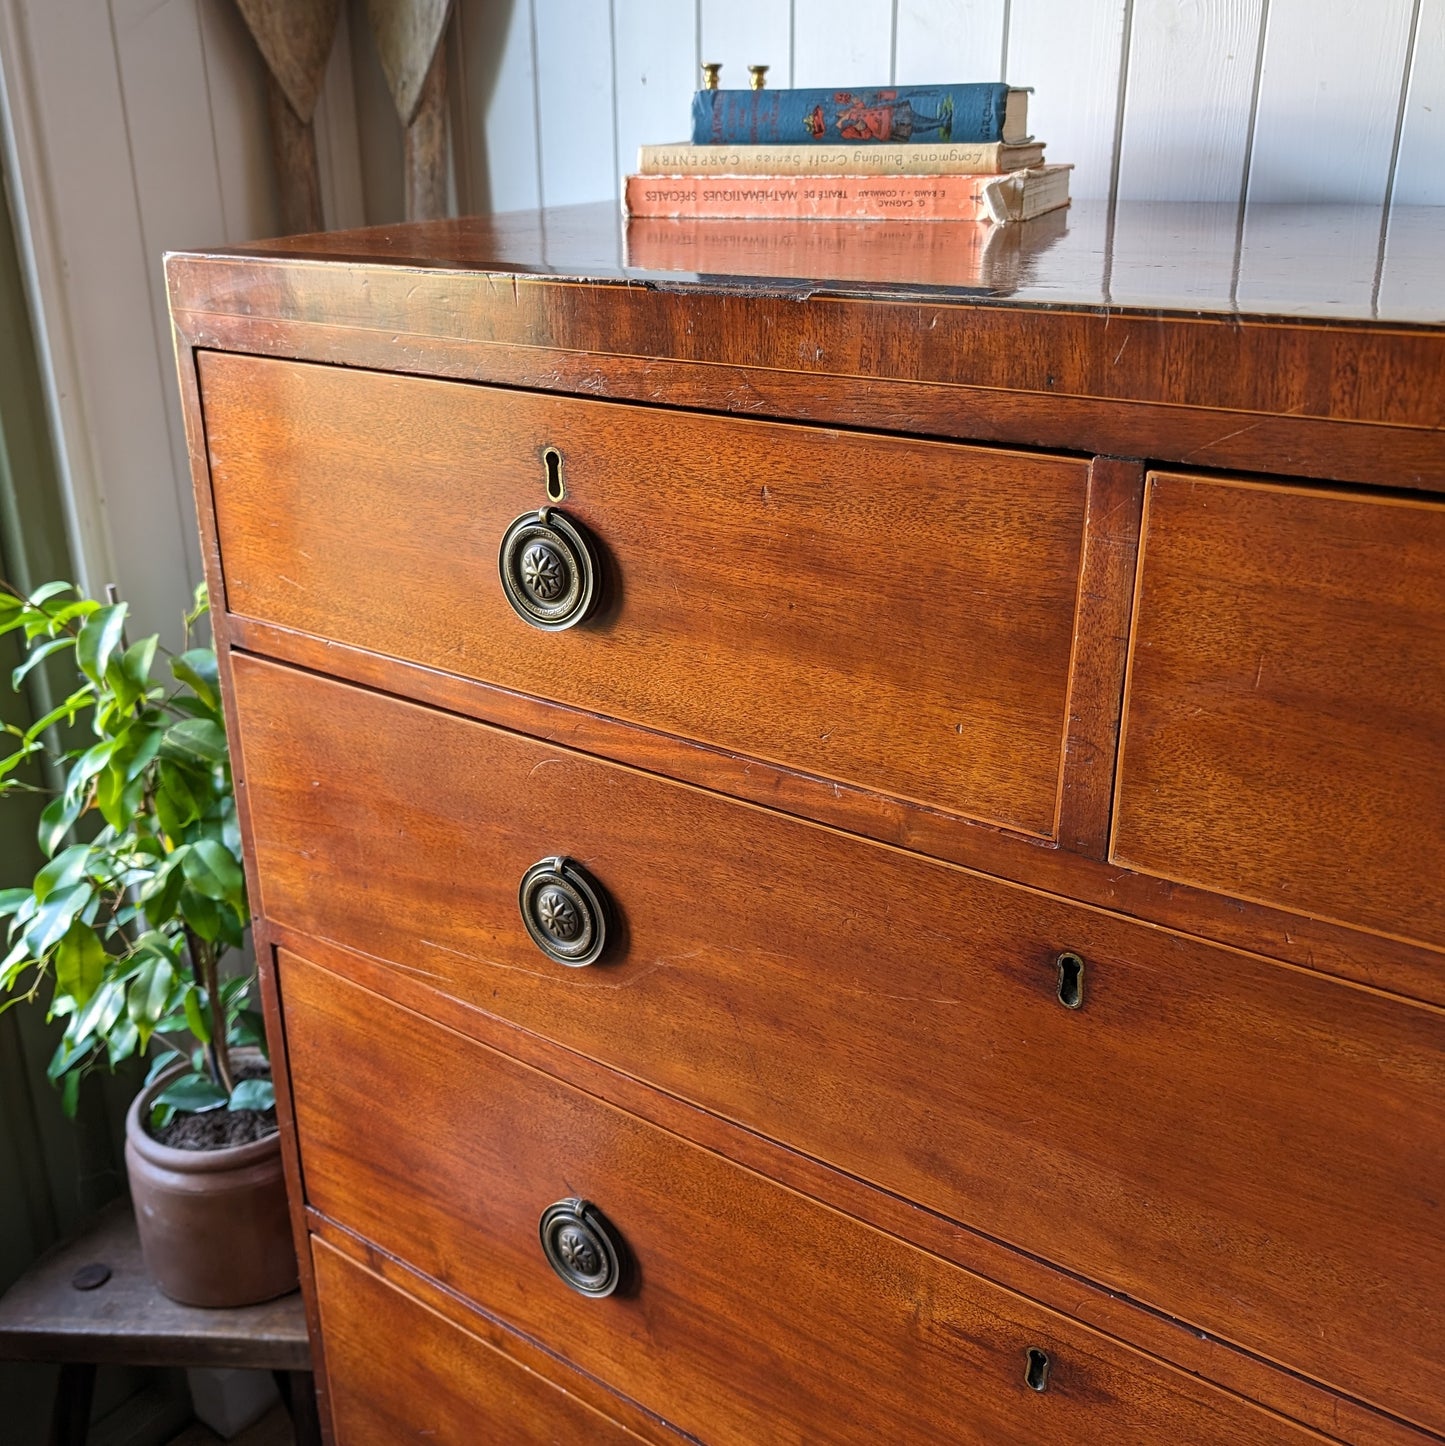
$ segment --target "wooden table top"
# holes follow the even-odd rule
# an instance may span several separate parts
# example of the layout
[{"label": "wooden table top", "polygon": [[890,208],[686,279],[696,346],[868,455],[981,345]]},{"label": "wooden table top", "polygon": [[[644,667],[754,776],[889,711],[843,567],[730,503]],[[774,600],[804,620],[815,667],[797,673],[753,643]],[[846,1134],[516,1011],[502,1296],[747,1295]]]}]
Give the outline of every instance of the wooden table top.
[{"label": "wooden table top", "polygon": [[[125,1201],[106,1207],[89,1228],[43,1255],[0,1300],[0,1359],[133,1365],[208,1366],[299,1371],[311,1369],[302,1298],[298,1291],[277,1300],[243,1308],[210,1310],[181,1305],[160,1294],[144,1268],[133,1214]],[[107,1266],[110,1273],[102,1284],[86,1290],[74,1285],[77,1273],[94,1266]]]},{"label": "wooden table top", "polygon": [[592,281],[655,284],[684,291],[733,281],[741,291],[778,289],[866,296],[917,294],[935,301],[1327,319],[1445,324],[1445,208],[1275,204],[1250,207],[1204,203],[1078,201],[1068,209],[1006,228],[958,222],[626,221],[607,203],[293,237],[215,254],[316,258]]}]

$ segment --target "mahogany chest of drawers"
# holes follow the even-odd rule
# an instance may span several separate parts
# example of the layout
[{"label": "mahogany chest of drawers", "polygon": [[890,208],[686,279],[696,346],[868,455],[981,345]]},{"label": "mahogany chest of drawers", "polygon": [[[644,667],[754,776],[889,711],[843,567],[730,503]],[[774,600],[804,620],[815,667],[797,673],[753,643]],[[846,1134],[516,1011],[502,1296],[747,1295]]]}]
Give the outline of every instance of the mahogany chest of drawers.
[{"label": "mahogany chest of drawers", "polygon": [[831,236],[845,281],[790,278],[789,227],[742,231],[730,275],[652,273],[623,253],[614,216],[587,209],[317,237],[168,261],[171,304],[244,827],[303,1275],[332,1439],[344,1446],[389,1442],[1417,1442],[1445,1438],[1445,437],[1445,310],[1398,322],[1333,297],[1356,263],[1305,226],[1277,262],[1303,299],[1250,306],[1224,294],[1119,302],[1088,210],[1011,240],[976,286],[921,280],[906,227],[804,229],[810,265]]}]

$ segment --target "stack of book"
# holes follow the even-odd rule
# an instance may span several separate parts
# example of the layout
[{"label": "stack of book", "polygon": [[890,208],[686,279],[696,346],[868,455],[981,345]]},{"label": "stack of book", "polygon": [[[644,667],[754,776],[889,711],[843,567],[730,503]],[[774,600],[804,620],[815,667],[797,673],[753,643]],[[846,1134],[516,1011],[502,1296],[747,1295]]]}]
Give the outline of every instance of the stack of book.
[{"label": "stack of book", "polygon": [[1068,165],[1043,165],[1043,145],[1028,136],[1026,91],[1000,83],[838,90],[701,90],[694,95],[691,142],[641,147],[637,173],[624,178],[623,208],[628,217],[714,219],[939,220],[1009,222],[1025,220],[1068,206]]}]

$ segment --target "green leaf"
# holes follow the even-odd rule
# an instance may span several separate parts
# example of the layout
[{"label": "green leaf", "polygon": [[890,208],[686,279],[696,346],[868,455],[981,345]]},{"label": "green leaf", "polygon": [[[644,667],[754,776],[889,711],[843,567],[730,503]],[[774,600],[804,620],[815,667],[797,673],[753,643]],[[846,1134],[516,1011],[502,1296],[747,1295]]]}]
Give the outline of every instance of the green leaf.
[{"label": "green leaf", "polygon": [[264,1050],[266,1042],[263,1016],[259,1011],[252,1009],[243,1009],[238,1011],[229,1034],[229,1044],[238,1047],[259,1047]]},{"label": "green leaf", "polygon": [[40,846],[46,855],[51,855],[73,826],[84,806],[84,796],[72,797],[67,793],[51,800],[42,811],[38,832]]},{"label": "green leaf", "polygon": [[77,1072],[65,1075],[62,1084],[62,1109],[67,1118],[74,1119],[77,1113],[78,1105],[78,1093],[81,1075]]},{"label": "green leaf", "polygon": [[52,581],[44,584],[35,589],[29,596],[28,601],[32,607],[40,607],[51,598],[69,591],[75,591],[72,583],[65,581]]},{"label": "green leaf", "polygon": [[32,891],[24,888],[0,889],[0,918],[4,918],[16,913],[26,901],[32,897]]},{"label": "green leaf", "polygon": [[87,881],[53,892],[37,910],[34,918],[25,930],[24,942],[32,957],[39,959],[67,933],[76,917],[92,899],[92,887]]},{"label": "green leaf", "polygon": [[184,769],[163,758],[158,766],[158,786],[155,796],[157,816],[166,834],[172,838],[178,838],[186,826],[200,817],[202,810],[201,802],[191,784]]},{"label": "green leaf", "polygon": [[159,727],[150,727],[142,723],[135,723],[128,731],[128,745],[123,752],[123,765],[127,781],[135,780],[156,756],[162,742],[165,730]]},{"label": "green leaf", "polygon": [[38,904],[43,904],[48,896],[56,890],[71,887],[84,877],[91,853],[90,845],[79,844],[68,847],[51,859],[35,876],[33,890]]},{"label": "green leaf", "polygon": [[155,927],[165,924],[175,916],[181,892],[185,882],[183,870],[180,865],[189,846],[182,846],[157,869],[139,894],[148,923]]},{"label": "green leaf", "polygon": [[61,704],[37,720],[25,730],[24,741],[30,743],[37,739],[48,729],[58,722],[73,722],[77,712],[95,697],[93,685],[87,683],[72,694]]},{"label": "green leaf", "polygon": [[211,1041],[211,1032],[202,1008],[200,991],[192,984],[186,991],[183,1005],[188,1029],[204,1045],[209,1045]]},{"label": "green leaf", "polygon": [[39,752],[43,751],[43,747],[38,741],[28,740],[17,751],[0,761],[0,779],[4,778],[21,766],[28,758]]},{"label": "green leaf", "polygon": [[196,648],[189,650],[171,660],[171,671],[178,680],[187,685],[212,711],[219,711],[220,700],[217,661],[212,649]]},{"label": "green leaf", "polygon": [[24,679],[30,671],[46,658],[63,649],[74,645],[75,640],[67,634],[50,640],[31,649],[27,658],[12,671],[12,689],[18,692]]},{"label": "green leaf", "polygon": [[205,1075],[198,1073],[191,1073],[181,1077],[171,1084],[156,1097],[155,1103],[168,1106],[175,1110],[196,1113],[201,1113],[227,1105],[226,1093]]},{"label": "green leaf", "polygon": [[157,1023],[165,1014],[171,991],[175,981],[175,972],[170,962],[162,956],[154,956],[145,962],[130,985],[127,1001],[127,1014],[139,1031],[139,1042],[142,1048],[148,1043]]},{"label": "green leaf", "polygon": [[275,1106],[275,1094],[273,1082],[268,1079],[250,1079],[241,1081],[234,1087],[228,1105],[229,1110],[234,1112],[245,1109],[268,1110]]},{"label": "green leaf", "polygon": [[106,1051],[109,1065],[113,1069],[120,1063],[134,1055],[138,1048],[142,1048],[141,1031],[129,1018],[120,1020],[106,1035]]},{"label": "green leaf", "polygon": [[77,639],[77,660],[83,672],[99,686],[103,683],[107,666],[122,637],[127,611],[126,603],[118,603],[100,608],[87,619]]},{"label": "green leaf", "polygon": [[71,768],[66,780],[66,792],[83,796],[86,786],[108,764],[121,742],[121,737],[107,737],[83,752]]},{"label": "green leaf", "polygon": [[201,838],[191,845],[182,862],[186,878],[196,891],[215,901],[226,901],[240,898],[244,892],[244,875],[239,864],[223,844],[213,838]]},{"label": "green leaf", "polygon": [[144,779],[126,780],[123,762],[117,759],[98,776],[95,800],[103,818],[119,834],[124,833],[130,825],[144,798]]},{"label": "green leaf", "polygon": [[219,723],[210,718],[186,718],[170,727],[162,744],[162,757],[194,766],[198,763],[209,767],[227,762],[228,757],[225,732]]},{"label": "green leaf", "polygon": [[[126,1005],[125,989],[122,981],[110,980],[96,988],[82,1009],[73,1018],[66,1035],[73,1043],[91,1046],[103,1040],[120,1017]],[[57,987],[59,987],[59,970],[57,970]]]},{"label": "green leaf", "polygon": [[[75,919],[60,939],[54,962],[57,991],[68,995],[81,1005],[85,1005],[98,993],[110,958],[94,929]],[[117,1015],[124,1002],[123,995],[118,995],[115,1004]]]},{"label": "green leaf", "polygon": [[184,1056],[181,1052],[174,1049],[167,1049],[160,1052],[152,1061],[143,1083],[147,1086],[155,1082],[164,1071],[177,1062],[184,1060]]},{"label": "green leaf", "polygon": [[144,693],[151,684],[151,670],[159,642],[159,635],[152,635],[129,646],[121,656],[120,667],[123,674],[139,695]]},{"label": "green leaf", "polygon": [[187,885],[182,888],[178,900],[178,909],[186,925],[204,941],[214,944],[220,932],[220,919],[219,904]]}]

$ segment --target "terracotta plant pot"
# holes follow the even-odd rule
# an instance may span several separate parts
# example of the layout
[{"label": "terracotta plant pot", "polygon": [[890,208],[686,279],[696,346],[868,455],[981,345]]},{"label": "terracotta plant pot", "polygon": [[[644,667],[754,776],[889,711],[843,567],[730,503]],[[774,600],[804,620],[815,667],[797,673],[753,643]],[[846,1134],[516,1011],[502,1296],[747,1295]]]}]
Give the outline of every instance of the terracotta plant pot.
[{"label": "terracotta plant pot", "polygon": [[216,1308],[253,1304],[287,1294],[298,1286],[297,1272],[278,1134],[242,1145],[210,1150],[183,1150],[161,1145],[145,1127],[154,1098],[179,1071],[165,1073],[136,1096],[127,1114],[125,1155],[142,1253],[151,1276],[165,1295],[184,1304]]}]

